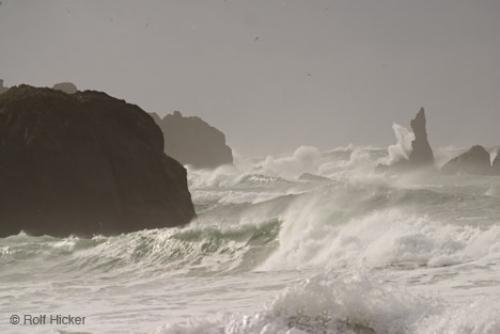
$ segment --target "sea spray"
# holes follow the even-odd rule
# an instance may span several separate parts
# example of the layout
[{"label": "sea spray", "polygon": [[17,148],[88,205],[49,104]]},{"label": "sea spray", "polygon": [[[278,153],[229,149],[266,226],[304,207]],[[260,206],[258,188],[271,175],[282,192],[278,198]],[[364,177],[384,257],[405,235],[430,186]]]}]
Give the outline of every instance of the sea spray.
[{"label": "sea spray", "polygon": [[[0,328],[7,325],[1,322],[18,309],[50,309],[88,316],[85,332],[210,333],[411,333],[496,333],[498,329],[498,275],[500,259],[500,209],[498,205],[500,182],[496,178],[445,176],[425,172],[399,176],[373,172],[374,166],[388,153],[384,148],[352,146],[316,154],[313,148],[299,154],[274,156],[265,169],[265,159],[237,159],[235,165],[211,170],[189,170],[189,185],[199,216],[185,228],[147,230],[113,236],[55,238],[46,236],[32,237],[23,233],[0,240]],[[297,178],[305,172],[324,177],[321,182]],[[302,154],[312,154],[312,164],[300,164]]]}]

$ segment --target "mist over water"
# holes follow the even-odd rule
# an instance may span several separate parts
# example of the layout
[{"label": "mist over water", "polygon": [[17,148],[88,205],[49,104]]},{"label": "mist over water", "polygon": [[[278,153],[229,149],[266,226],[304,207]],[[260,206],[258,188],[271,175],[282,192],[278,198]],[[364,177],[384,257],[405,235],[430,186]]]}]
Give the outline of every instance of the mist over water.
[{"label": "mist over water", "polygon": [[[255,158],[238,157],[235,166],[223,166],[213,170],[188,169],[189,185],[198,216],[194,222],[183,228],[150,230],[110,237],[96,236],[92,239],[33,237],[23,234],[0,239],[0,327],[4,333],[33,332],[33,327],[14,328],[6,322],[11,313],[70,313],[87,317],[84,333],[447,333],[500,333],[500,285],[498,279],[500,251],[500,181],[496,177],[474,176],[450,176],[416,173],[399,176],[373,173],[376,164],[405,154],[411,133],[394,124],[399,143],[387,149],[351,146],[325,151],[303,145],[290,155]],[[77,333],[76,327],[45,326],[36,328],[39,333]],[[455,149],[438,150],[437,156],[454,155]]]}]

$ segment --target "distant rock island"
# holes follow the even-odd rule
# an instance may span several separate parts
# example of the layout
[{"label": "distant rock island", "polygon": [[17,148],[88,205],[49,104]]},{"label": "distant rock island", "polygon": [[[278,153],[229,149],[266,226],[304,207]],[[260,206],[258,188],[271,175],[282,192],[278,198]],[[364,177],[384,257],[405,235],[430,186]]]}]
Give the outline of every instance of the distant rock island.
[{"label": "distant rock island", "polygon": [[184,164],[189,164],[196,168],[214,168],[221,165],[233,163],[233,157],[231,148],[227,145],[224,133],[204,121],[198,117],[186,117],[176,110],[173,114],[169,114],[162,118],[153,113],[151,115],[163,131],[165,142],[165,153]]},{"label": "distant rock island", "polygon": [[461,174],[484,175],[500,175],[500,170],[498,164],[500,164],[498,156],[492,165],[490,159],[490,153],[482,146],[476,145],[464,153],[452,159],[444,165],[441,169],[442,172],[448,174]]},{"label": "distant rock island", "polygon": [[452,159],[444,165],[441,169],[444,173],[451,174],[475,174],[486,175],[490,173],[491,166],[490,163],[490,155],[488,151],[483,147],[479,145],[476,145],[464,153]]},{"label": "distant rock island", "polygon": [[72,234],[83,236],[123,233],[149,228],[173,227],[188,223],[195,215],[187,184],[186,171],[181,164],[163,153],[164,143],[161,131],[148,114],[138,107],[96,91],[77,92],[71,95],[49,88],[38,88],[23,85],[11,88],[0,96],[0,237],[16,234],[22,230],[33,235],[43,235],[66,236]]},{"label": "distant rock island", "polygon": [[63,83],[58,83],[53,86],[52,88],[56,90],[58,90],[64,92],[68,94],[74,94],[79,91],[78,90],[75,84],[74,84],[70,82],[61,82]]}]

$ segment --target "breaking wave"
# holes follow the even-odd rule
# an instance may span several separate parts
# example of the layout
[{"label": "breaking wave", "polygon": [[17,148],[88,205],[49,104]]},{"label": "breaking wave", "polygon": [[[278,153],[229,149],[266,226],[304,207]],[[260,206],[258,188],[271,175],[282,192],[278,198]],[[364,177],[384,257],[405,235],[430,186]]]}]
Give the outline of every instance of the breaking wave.
[{"label": "breaking wave", "polygon": [[[36,270],[38,278],[50,279],[57,272],[57,280],[71,280],[84,275],[102,281],[118,283],[185,277],[237,276],[249,273],[292,273],[291,286],[285,289],[281,286],[275,301],[250,312],[219,312],[213,317],[196,316],[187,321],[163,319],[163,324],[154,330],[158,333],[494,333],[499,333],[500,295],[496,285],[500,261],[500,209],[498,205],[499,181],[488,177],[466,178],[451,176],[422,175],[396,176],[373,173],[373,168],[386,154],[384,149],[352,146],[324,153],[312,147],[301,147],[290,156],[237,161],[236,166],[224,166],[214,170],[189,170],[189,184],[199,217],[185,228],[147,230],[110,237],[96,236],[90,239],[41,237],[32,237],[23,233],[0,240],[0,281],[5,282],[21,282],[28,279],[20,273]],[[399,144],[389,150],[389,160],[407,154],[410,133],[395,125]]]}]

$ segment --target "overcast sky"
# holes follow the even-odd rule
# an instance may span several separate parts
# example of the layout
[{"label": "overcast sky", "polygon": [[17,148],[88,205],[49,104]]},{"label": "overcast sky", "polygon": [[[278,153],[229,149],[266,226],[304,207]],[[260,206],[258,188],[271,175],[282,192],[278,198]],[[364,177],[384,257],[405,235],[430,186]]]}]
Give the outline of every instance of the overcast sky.
[{"label": "overcast sky", "polygon": [[147,111],[165,114],[177,109],[188,115],[198,115],[225,132],[230,145],[241,153],[255,154],[289,151],[302,144],[330,148],[351,143],[385,145],[393,142],[392,122],[407,124],[421,106],[426,107],[431,144],[465,146],[480,143],[486,145],[500,145],[500,0],[494,0],[289,0],[211,0],[105,1],[101,0],[61,1],[0,0],[0,76],[8,86],[25,83],[44,87],[62,81],[72,81],[81,89],[96,89],[137,104]]}]

